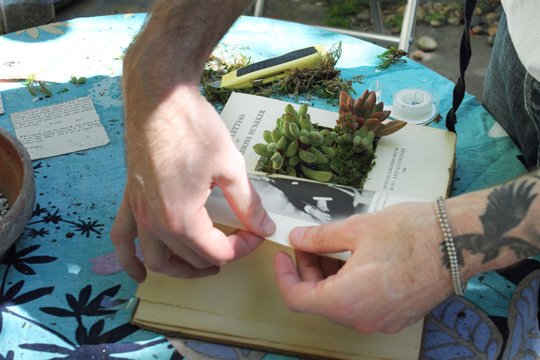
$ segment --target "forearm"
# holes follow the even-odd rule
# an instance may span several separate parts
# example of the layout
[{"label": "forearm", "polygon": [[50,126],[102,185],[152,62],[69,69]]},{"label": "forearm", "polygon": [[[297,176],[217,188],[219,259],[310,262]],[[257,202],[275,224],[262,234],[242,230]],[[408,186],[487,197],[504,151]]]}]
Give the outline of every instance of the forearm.
[{"label": "forearm", "polygon": [[460,270],[463,279],[467,279],[476,273],[489,270],[503,268],[527,257],[540,254],[540,169],[503,185],[481,191],[468,194],[447,200],[446,204],[448,217],[452,230],[460,264]]},{"label": "forearm", "polygon": [[129,74],[137,70],[146,72],[147,77],[146,81],[155,81],[160,83],[162,88],[169,88],[183,84],[190,85],[198,85],[204,65],[215,46],[250,2],[245,0],[158,0],[152,9],[150,18],[144,28],[130,48],[125,58],[124,65],[125,72]]},{"label": "forearm", "polygon": [[[179,124],[183,123],[182,129],[189,128],[186,122],[192,120],[198,122],[203,119],[208,127],[208,114],[204,111],[199,87],[201,75],[205,64],[214,47],[250,1],[243,0],[157,0],[147,23],[128,50],[124,60],[123,75],[123,85],[127,148],[133,148],[133,141],[163,141],[163,134],[178,132]],[[199,112],[205,113],[204,119],[200,118]],[[177,140],[179,135],[173,134]]]}]

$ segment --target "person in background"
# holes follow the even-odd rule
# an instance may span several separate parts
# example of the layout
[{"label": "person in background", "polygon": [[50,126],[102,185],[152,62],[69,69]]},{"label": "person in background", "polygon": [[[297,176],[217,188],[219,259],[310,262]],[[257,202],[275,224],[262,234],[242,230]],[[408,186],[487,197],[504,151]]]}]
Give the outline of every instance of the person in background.
[{"label": "person in background", "polygon": [[[193,277],[214,274],[224,264],[252,252],[275,228],[248,179],[243,159],[231,141],[229,134],[215,110],[200,94],[199,84],[204,65],[215,45],[250,2],[246,0],[158,0],[144,29],[125,55],[123,82],[125,109],[127,180],[124,196],[111,233],[120,261],[130,276],[139,282],[145,280],[146,268],[177,277]],[[432,203],[408,203],[392,206],[375,213],[355,215],[344,220],[312,227],[293,229],[289,239],[296,250],[296,265],[288,255],[279,252],[274,259],[276,281],[287,305],[292,310],[317,314],[364,332],[396,332],[417,321],[454,292],[461,293],[461,285],[478,272],[505,267],[529,256],[540,254],[540,170],[532,172],[499,186]],[[494,49],[494,65],[489,69],[493,80],[487,82],[489,98],[497,86],[505,100],[500,111],[488,107],[502,124],[508,119],[514,122],[505,128],[522,148],[528,167],[538,166],[538,100],[539,60],[533,39],[540,37],[538,17],[540,10],[532,0],[503,1],[507,13],[510,37],[516,44],[512,28],[525,27],[529,31],[516,33],[522,45],[516,46],[518,58],[510,65],[495,59],[505,59],[505,40],[498,39]],[[203,205],[212,186],[220,186],[228,202],[247,229],[227,237],[213,226]],[[346,250],[352,251],[351,259],[344,263],[315,254]],[[144,264],[135,256],[134,240],[137,236],[140,241],[144,257]],[[532,88],[508,83],[513,78],[520,78]],[[513,105],[523,100],[527,104],[524,112],[516,113],[523,105]],[[526,65],[517,75],[513,72],[518,63]],[[507,91],[501,83],[509,84]]]},{"label": "person in background", "polygon": [[540,11],[538,2],[532,1],[502,0],[505,12],[502,16],[499,25],[490,63],[487,72],[484,87],[484,105],[505,129],[523,152],[523,160],[527,168],[540,167],[540,45],[540,26],[537,21]]}]

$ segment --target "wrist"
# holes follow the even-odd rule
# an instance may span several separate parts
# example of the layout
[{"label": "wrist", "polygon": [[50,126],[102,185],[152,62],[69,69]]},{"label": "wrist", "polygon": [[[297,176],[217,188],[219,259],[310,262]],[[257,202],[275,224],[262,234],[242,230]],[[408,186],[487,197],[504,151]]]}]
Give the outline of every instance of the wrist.
[{"label": "wrist", "polygon": [[124,118],[126,137],[126,142],[144,136],[149,137],[153,137],[155,132],[160,132],[164,128],[168,128],[173,129],[177,132],[188,126],[187,122],[200,113],[200,109],[206,106],[210,106],[201,94],[198,85],[188,84],[178,84],[174,88],[162,91],[154,89],[150,87],[135,87],[130,93],[125,95],[125,120]]},{"label": "wrist", "polygon": [[[478,264],[474,259],[470,259],[469,254],[463,254],[455,242],[456,234],[461,233],[457,230],[464,226],[463,219],[468,221],[471,215],[461,218],[467,211],[462,212],[462,208],[457,208],[448,204],[448,200],[444,200],[442,205],[432,202],[417,203],[418,210],[410,212],[415,214],[414,218],[405,225],[404,234],[412,233],[416,244],[416,250],[425,252],[421,255],[424,263],[423,267],[430,270],[425,272],[430,280],[426,282],[432,291],[442,296],[448,296],[453,293],[460,294],[468,279],[479,271]],[[450,246],[448,242],[448,236],[452,237]],[[451,266],[451,260],[453,260],[453,266]]]},{"label": "wrist", "polygon": [[137,54],[144,54],[145,63],[148,67],[147,71],[153,71],[161,74],[158,78],[173,85],[179,82],[198,84],[205,64],[212,51],[222,37],[251,1],[245,0],[222,1],[218,0],[208,1],[188,0],[178,1],[158,0],[153,7],[148,21],[143,30],[129,49],[124,62],[125,66],[132,67],[137,65]]},{"label": "wrist", "polygon": [[449,222],[456,245],[456,250],[461,260],[460,271],[462,280],[466,281],[470,278],[478,273],[506,267],[520,260],[511,249],[502,245],[497,239],[487,233],[481,218],[486,216],[488,204],[487,196],[492,189],[468,194],[446,200],[446,206]]}]

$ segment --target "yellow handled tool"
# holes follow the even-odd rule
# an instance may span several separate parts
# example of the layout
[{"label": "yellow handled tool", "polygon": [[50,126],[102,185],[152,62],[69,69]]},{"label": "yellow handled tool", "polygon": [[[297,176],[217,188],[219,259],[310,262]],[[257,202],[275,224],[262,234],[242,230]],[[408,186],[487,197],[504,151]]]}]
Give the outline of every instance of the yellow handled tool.
[{"label": "yellow handled tool", "polygon": [[219,80],[211,84],[215,87],[221,87],[231,89],[241,89],[270,83],[284,77],[292,69],[317,67],[320,63],[326,53],[325,47],[317,45],[290,52],[276,57],[251,64],[226,74]]}]

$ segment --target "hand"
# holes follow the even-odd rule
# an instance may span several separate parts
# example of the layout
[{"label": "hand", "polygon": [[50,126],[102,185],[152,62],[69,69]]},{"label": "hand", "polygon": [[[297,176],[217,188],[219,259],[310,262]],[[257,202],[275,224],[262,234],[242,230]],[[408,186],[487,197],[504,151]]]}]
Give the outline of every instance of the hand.
[{"label": "hand", "polygon": [[[123,199],[111,232],[111,237],[122,265],[131,277],[140,283],[145,279],[146,269],[142,262],[136,257],[134,239],[138,236],[146,266],[151,270],[177,277],[193,277],[214,274],[219,270],[219,266],[253,251],[261,242],[263,237],[271,234],[276,229],[263,207],[246,174],[245,161],[232,142],[229,133],[214,108],[200,95],[197,75],[185,74],[185,78],[175,80],[168,77],[163,64],[159,63],[163,57],[156,57],[147,46],[145,52],[139,47],[138,51],[131,50],[125,61],[123,82],[126,117],[126,134],[127,182]],[[212,186],[219,186],[231,207],[248,231],[239,231],[228,236],[214,227],[204,207]],[[180,69],[175,68],[172,73],[180,77]],[[154,41],[147,44],[159,44]]]},{"label": "hand", "polygon": [[[288,307],[294,311],[318,314],[366,333],[377,332],[394,333],[416,322],[452,293],[452,283],[449,270],[442,265],[442,255],[439,249],[442,238],[431,203],[409,203],[390,207],[376,213],[353,216],[343,221],[310,227],[294,229],[290,235],[291,244],[297,249],[297,268],[289,256],[283,253],[277,254],[274,260],[276,281]],[[321,257],[314,254],[340,251],[349,250],[353,253],[348,261],[341,266],[336,260]]]},{"label": "hand", "polygon": [[326,212],[325,212],[319,208],[311,205],[307,203],[304,207],[304,211],[308,214],[312,216],[316,221],[323,222],[328,222],[331,220],[331,216]]}]

